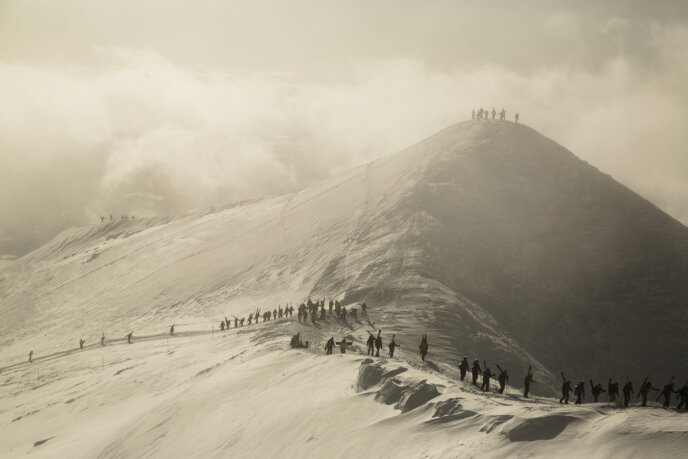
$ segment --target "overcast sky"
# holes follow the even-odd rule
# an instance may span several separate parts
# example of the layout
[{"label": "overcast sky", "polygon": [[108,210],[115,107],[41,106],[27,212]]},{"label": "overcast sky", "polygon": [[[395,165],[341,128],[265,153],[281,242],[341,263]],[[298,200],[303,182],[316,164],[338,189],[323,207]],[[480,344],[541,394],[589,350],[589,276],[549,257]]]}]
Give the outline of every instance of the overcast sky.
[{"label": "overcast sky", "polygon": [[153,0],[119,1],[0,0],[0,254],[24,254],[69,225],[97,222],[99,214],[172,214],[293,189],[410,145],[448,125],[469,118],[472,108],[481,106],[520,112],[523,121],[641,194],[684,223],[688,221],[688,2],[682,1],[414,1],[189,1]]}]

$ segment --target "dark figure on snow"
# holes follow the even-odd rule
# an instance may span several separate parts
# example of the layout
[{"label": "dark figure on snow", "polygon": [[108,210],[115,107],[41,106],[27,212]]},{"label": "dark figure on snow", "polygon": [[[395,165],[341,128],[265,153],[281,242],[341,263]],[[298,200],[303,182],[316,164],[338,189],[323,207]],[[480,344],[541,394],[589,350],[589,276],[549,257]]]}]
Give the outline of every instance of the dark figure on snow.
[{"label": "dark figure on snow", "polygon": [[524,381],[524,397],[526,397],[527,399],[530,389],[530,384],[535,382],[533,378],[532,371],[532,366],[529,366],[528,373],[525,378]]},{"label": "dark figure on snow", "polygon": [[[224,318],[225,324],[225,329],[229,330],[230,328],[230,323],[229,319],[225,316],[225,320]],[[235,326],[236,328],[236,323]]]},{"label": "dark figure on snow", "polygon": [[687,410],[688,410],[688,381],[682,388],[677,391],[677,399],[680,399],[680,402],[678,406],[677,405],[677,410],[680,410],[682,406],[683,407]]},{"label": "dark figure on snow", "polygon": [[341,314],[341,306],[337,299],[336,301],[335,299],[335,315],[339,318]]},{"label": "dark figure on snow", "polygon": [[392,358],[393,358],[395,347],[400,346],[400,345],[395,342],[395,336],[394,333],[391,341],[388,345],[389,351],[389,357]]},{"label": "dark figure on snow", "polygon": [[647,376],[644,381],[641,385],[640,387],[640,391],[636,399],[638,396],[642,396],[642,406],[645,407],[647,406],[647,399],[649,392],[649,391],[653,390],[655,391],[659,391],[659,389],[653,387],[651,381],[649,381],[649,376]]},{"label": "dark figure on snow", "polygon": [[465,355],[464,355],[462,360],[459,365],[460,375],[460,381],[464,381],[466,374],[470,367],[467,356]]},{"label": "dark figure on snow", "polygon": [[323,305],[320,310],[320,320],[324,321],[326,317],[326,313],[327,313]]},{"label": "dark figure on snow", "polygon": [[611,377],[610,379],[609,377],[608,384],[608,390],[607,388],[608,399],[609,403],[616,404],[616,399],[619,394],[619,390],[618,383],[612,383]]},{"label": "dark figure on snow", "polygon": [[341,316],[342,320],[346,322],[347,311],[345,307],[342,307],[341,312]]},{"label": "dark figure on snow", "polygon": [[277,315],[278,313],[277,309],[274,309],[273,312],[273,320],[277,319]]},{"label": "dark figure on snow", "polygon": [[368,349],[367,351],[367,355],[373,356],[374,352],[375,341],[375,337],[371,332],[367,341],[367,345]]},{"label": "dark figure on snow", "polygon": [[498,392],[501,394],[504,392],[507,381],[508,383],[509,377],[507,371],[502,369],[498,364],[497,367],[499,369],[500,373],[498,376],[498,381],[500,385]]},{"label": "dark figure on snow", "polygon": [[492,115],[492,120],[495,120],[496,114],[497,113],[495,108],[493,106],[493,109],[491,113]]},{"label": "dark figure on snow", "polygon": [[503,121],[506,119],[506,113],[504,108],[503,107],[500,113],[500,120]]},{"label": "dark figure on snow", "polygon": [[238,328],[239,319],[236,316],[234,319],[234,327],[237,328]]},{"label": "dark figure on snow", "polygon": [[100,216],[101,220],[101,223],[103,223],[105,219],[105,217],[104,216]]},{"label": "dark figure on snow", "polygon": [[672,394],[678,393],[674,389],[674,377],[672,376],[670,383],[664,386],[664,387],[658,396],[656,400],[657,402],[663,395],[664,399],[663,406],[668,408],[670,405],[670,401]]},{"label": "dark figure on snow", "polygon": [[358,321],[357,310],[356,308],[352,307],[350,309],[351,312],[350,313],[352,317],[352,320],[357,321]]},{"label": "dark figure on snow", "polygon": [[575,386],[574,390],[574,394],[577,396],[575,404],[582,404],[583,402],[583,398],[585,395],[585,381],[581,381]]},{"label": "dark figure on snow", "polygon": [[381,330],[379,330],[378,334],[375,340],[375,344],[376,352],[375,356],[378,357],[379,357],[379,353],[381,346],[382,348]]},{"label": "dark figure on snow", "polygon": [[518,124],[520,115],[518,114],[520,113],[516,113],[515,116],[515,123]]},{"label": "dark figure on snow", "polygon": [[290,306],[290,316],[293,317],[294,307],[292,306],[294,305]]},{"label": "dark figure on snow", "polygon": [[290,343],[290,347],[293,348],[297,348],[301,347],[300,333],[298,333],[292,337]]},{"label": "dark figure on snow", "polygon": [[475,359],[474,361],[471,369],[472,373],[472,384],[476,386],[477,386],[477,382],[479,374],[482,374],[482,372],[478,359]]},{"label": "dark figure on snow", "polygon": [[562,371],[561,375],[563,380],[562,387],[562,396],[559,402],[562,403],[568,404],[569,402],[570,393],[572,389],[570,380],[567,380]]},{"label": "dark figure on snow", "polygon": [[84,349],[83,348],[85,341],[82,337],[80,340],[80,345],[79,343],[80,349]]},{"label": "dark figure on snow", "polygon": [[278,310],[278,318],[282,318],[283,314],[283,308],[282,310],[281,305],[279,305]]},{"label": "dark figure on snow", "polygon": [[362,312],[362,316],[366,316],[367,318],[367,305],[364,301],[361,306]]},{"label": "dark figure on snow", "polygon": [[101,342],[101,346],[104,346],[105,338],[104,332],[101,337],[100,344]]},{"label": "dark figure on snow", "polygon": [[224,331],[225,329],[225,322],[223,321],[221,321],[220,325],[221,331]]},{"label": "dark figure on snow", "polygon": [[330,300],[329,303],[329,315],[331,316],[333,312],[334,303],[333,300]]},{"label": "dark figure on snow", "polygon": [[423,335],[422,338],[421,342],[419,346],[419,352],[423,361],[425,361],[425,358],[428,352],[428,348],[427,335]]},{"label": "dark figure on snow", "polygon": [[247,324],[250,325],[252,324],[253,316],[253,315],[251,312],[249,316],[248,315],[248,320]]},{"label": "dark figure on snow", "polygon": [[633,387],[631,381],[627,381],[624,386],[622,390],[624,398],[623,403],[625,407],[628,407],[630,402],[632,392],[633,394],[634,392]]},{"label": "dark figure on snow", "polygon": [[170,328],[170,335],[174,335],[174,332],[175,326],[173,323],[172,326]]},{"label": "dark figure on snow", "polygon": [[489,392],[490,378],[493,375],[488,367],[486,363],[486,361],[484,361],[483,380],[483,382],[481,386],[481,390],[485,392]]},{"label": "dark figure on snow", "polygon": [[342,341],[335,343],[340,346],[340,353],[346,353],[348,346],[352,345],[354,343],[350,342],[347,342],[345,338],[343,338]]},{"label": "dark figure on snow", "polygon": [[33,351],[30,351],[29,354],[29,363],[33,363],[32,362]]},{"label": "dark figure on snow", "polygon": [[243,327],[244,325],[245,319],[243,316],[240,320],[240,326]]},{"label": "dark figure on snow", "polygon": [[335,342],[333,337],[331,337],[326,343],[325,347],[326,353],[326,355],[330,355],[333,353],[333,349],[335,345]]},{"label": "dark figure on snow", "polygon": [[598,402],[598,399],[601,393],[605,392],[605,390],[603,389],[601,384],[594,385],[593,381],[591,380],[590,379],[591,391],[591,392],[593,396],[593,402]]},{"label": "dark figure on snow", "polygon": [[132,344],[133,332],[130,332],[127,336],[127,338],[128,344]]}]

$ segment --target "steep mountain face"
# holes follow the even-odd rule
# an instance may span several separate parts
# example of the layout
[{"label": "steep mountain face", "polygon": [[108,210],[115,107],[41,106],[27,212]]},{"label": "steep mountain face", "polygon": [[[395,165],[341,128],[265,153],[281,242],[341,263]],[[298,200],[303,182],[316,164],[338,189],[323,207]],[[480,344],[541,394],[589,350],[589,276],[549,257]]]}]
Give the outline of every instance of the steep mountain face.
[{"label": "steep mountain face", "polygon": [[49,333],[57,346],[72,344],[84,335],[95,341],[104,330],[108,335],[154,332],[171,321],[206,328],[226,315],[244,316],[259,307],[264,309],[309,297],[340,298],[345,304],[367,301],[374,325],[396,335],[404,350],[414,351],[423,332],[429,335],[431,360],[454,365],[463,353],[503,365],[518,381],[529,364],[554,388],[561,369],[576,379],[641,376],[649,371],[661,378],[688,373],[685,302],[688,298],[688,229],[637,195],[530,128],[512,123],[471,121],[454,125],[410,148],[301,191],[176,219],[127,220],[68,230],[43,247],[0,271],[0,345],[3,358],[20,358],[40,341],[35,335]]}]

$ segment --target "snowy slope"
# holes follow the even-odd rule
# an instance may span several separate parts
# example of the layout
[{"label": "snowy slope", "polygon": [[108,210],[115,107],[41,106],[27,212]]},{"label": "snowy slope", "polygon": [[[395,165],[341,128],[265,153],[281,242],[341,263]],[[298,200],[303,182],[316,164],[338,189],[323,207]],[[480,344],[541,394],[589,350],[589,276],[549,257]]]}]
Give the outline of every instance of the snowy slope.
[{"label": "snowy slope", "polygon": [[[687,378],[684,299],[688,299],[688,230],[641,198],[530,128],[509,123],[466,122],[455,125],[408,149],[300,191],[176,218],[126,220],[67,230],[46,245],[0,270],[0,452],[10,456],[25,452],[53,457],[144,456],[208,457],[213,455],[270,456],[283,449],[288,457],[378,450],[383,457],[487,454],[608,454],[623,447],[620,435],[634,435],[646,446],[626,451],[629,456],[671,439],[661,450],[668,455],[687,440],[678,415],[670,412],[561,407],[546,398],[527,404],[509,397],[486,397],[453,382],[457,360],[464,352],[507,368],[517,386],[529,364],[536,369],[535,394],[552,394],[563,368],[573,379],[641,378],[650,370],[657,386],[672,374]],[[461,404],[477,415],[431,421],[435,401],[403,415],[372,400],[375,391],[358,393],[353,388],[361,356],[320,357],[323,341],[349,333],[358,345],[380,327],[387,338],[395,332],[410,382],[430,378],[441,386],[442,398],[463,397]],[[307,296],[370,304],[370,320],[300,326],[291,321],[218,334],[219,319],[303,301]],[[524,419],[549,415],[564,429],[545,444],[508,440],[512,438],[538,439],[540,422]],[[285,351],[289,336],[299,330],[317,346],[314,353]],[[414,351],[423,332],[430,338],[430,362],[422,366]],[[584,436],[592,449],[570,450],[573,439]],[[167,341],[165,332],[173,322],[180,335]],[[123,336],[133,330],[137,343],[128,347]],[[102,350],[97,341],[104,332],[110,344]],[[78,338],[86,338],[86,351],[78,351]],[[34,350],[35,364],[26,364],[28,351]],[[32,443],[55,435],[54,439],[34,448]],[[380,436],[391,439],[374,446]]]}]

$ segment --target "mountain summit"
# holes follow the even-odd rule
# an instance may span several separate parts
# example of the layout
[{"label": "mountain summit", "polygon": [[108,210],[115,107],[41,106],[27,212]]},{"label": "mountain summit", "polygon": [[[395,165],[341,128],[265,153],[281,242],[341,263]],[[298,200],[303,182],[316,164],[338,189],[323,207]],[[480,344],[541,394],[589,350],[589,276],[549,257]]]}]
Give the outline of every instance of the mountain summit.
[{"label": "mountain summit", "polygon": [[463,353],[508,368],[516,378],[532,364],[554,388],[560,369],[578,379],[606,381],[607,376],[655,374],[661,378],[688,373],[685,303],[688,297],[688,229],[627,188],[529,127],[506,122],[467,121],[447,128],[416,145],[297,192],[176,219],[126,220],[67,230],[47,244],[0,271],[0,345],[6,349],[2,356],[22,356],[40,344],[36,329],[48,327],[56,346],[71,344],[77,336],[124,335],[133,329],[151,332],[172,321],[208,325],[221,318],[309,298],[337,298],[345,304],[367,302],[376,327],[395,334],[403,349],[416,349],[422,333],[428,335],[432,360],[455,366]]}]

